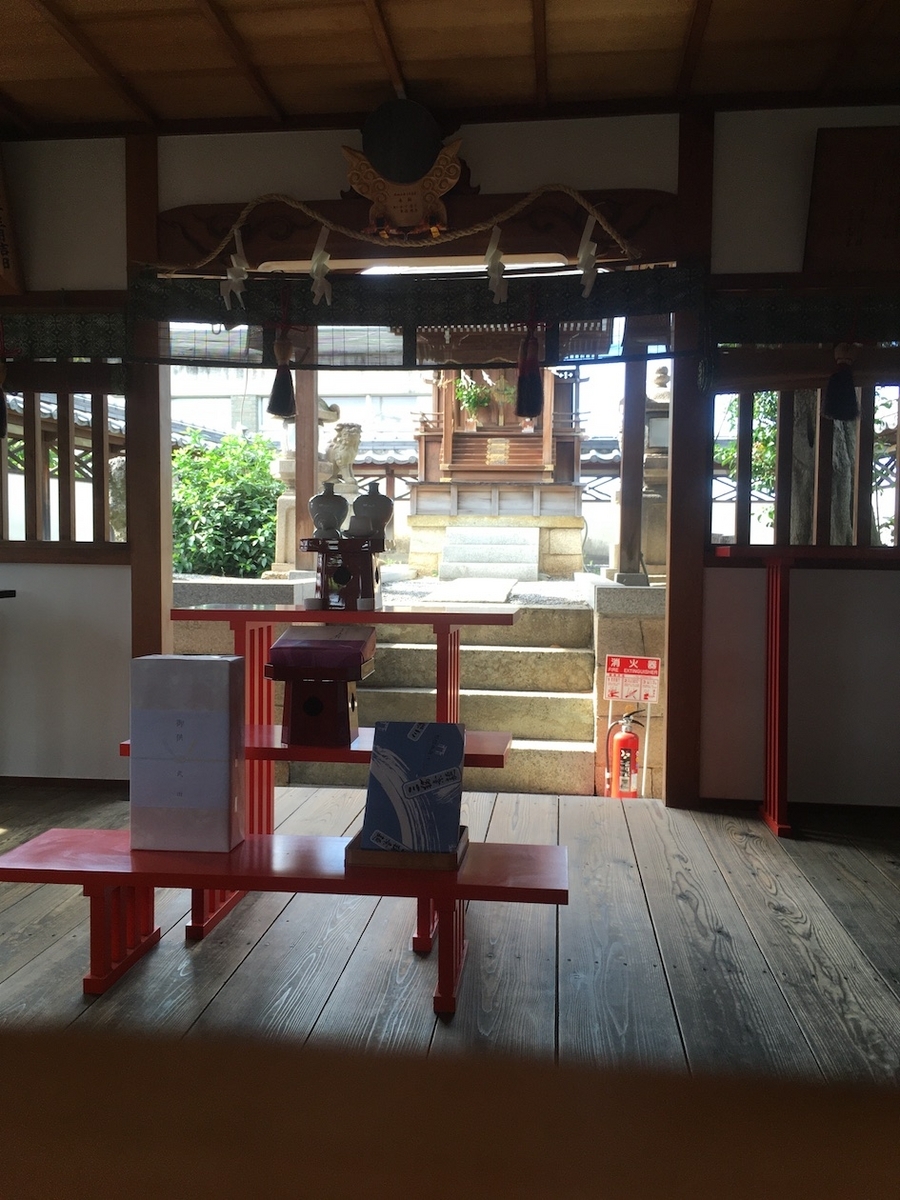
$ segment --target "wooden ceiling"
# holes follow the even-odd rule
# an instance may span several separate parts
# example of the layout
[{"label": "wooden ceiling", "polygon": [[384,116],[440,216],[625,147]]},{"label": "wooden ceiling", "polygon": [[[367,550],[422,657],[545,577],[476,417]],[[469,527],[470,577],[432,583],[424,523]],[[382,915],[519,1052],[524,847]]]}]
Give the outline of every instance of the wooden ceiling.
[{"label": "wooden ceiling", "polygon": [[697,99],[732,108],[900,101],[900,4],[895,0],[3,0],[0,45],[0,138],[58,137],[143,131],[159,133],[358,126],[379,104],[400,94],[428,106],[448,131],[460,122],[675,110]]}]

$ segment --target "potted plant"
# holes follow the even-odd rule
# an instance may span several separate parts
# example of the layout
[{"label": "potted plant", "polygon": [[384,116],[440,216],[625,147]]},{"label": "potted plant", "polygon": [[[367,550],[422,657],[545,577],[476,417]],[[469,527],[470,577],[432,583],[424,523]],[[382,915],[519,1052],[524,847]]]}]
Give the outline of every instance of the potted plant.
[{"label": "potted plant", "polygon": [[491,401],[491,395],[490,388],[485,384],[478,384],[464,372],[456,381],[455,388],[456,399],[461,409],[471,421],[475,421],[480,410],[487,408]]}]

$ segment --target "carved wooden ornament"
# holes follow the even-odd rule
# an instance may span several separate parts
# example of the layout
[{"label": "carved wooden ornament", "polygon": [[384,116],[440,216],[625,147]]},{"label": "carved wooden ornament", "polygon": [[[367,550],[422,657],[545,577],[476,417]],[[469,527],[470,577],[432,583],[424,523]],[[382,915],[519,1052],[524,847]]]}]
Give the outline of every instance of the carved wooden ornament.
[{"label": "carved wooden ornament", "polygon": [[447,229],[447,210],[440,198],[460,179],[461,169],[458,156],[461,139],[457,139],[442,148],[430,170],[422,178],[410,183],[395,183],[381,176],[363,153],[344,145],[342,150],[350,168],[348,177],[351,187],[358,193],[373,202],[369,211],[369,225],[365,231],[386,236],[423,233],[428,231],[441,232]]}]

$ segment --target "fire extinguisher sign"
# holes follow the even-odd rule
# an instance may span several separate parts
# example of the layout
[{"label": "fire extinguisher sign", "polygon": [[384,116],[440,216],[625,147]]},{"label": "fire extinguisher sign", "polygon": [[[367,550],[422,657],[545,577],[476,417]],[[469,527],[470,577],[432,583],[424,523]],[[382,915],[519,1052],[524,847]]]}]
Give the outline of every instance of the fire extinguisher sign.
[{"label": "fire extinguisher sign", "polygon": [[604,695],[605,700],[654,704],[659,702],[660,658],[617,655],[607,655],[606,660]]}]

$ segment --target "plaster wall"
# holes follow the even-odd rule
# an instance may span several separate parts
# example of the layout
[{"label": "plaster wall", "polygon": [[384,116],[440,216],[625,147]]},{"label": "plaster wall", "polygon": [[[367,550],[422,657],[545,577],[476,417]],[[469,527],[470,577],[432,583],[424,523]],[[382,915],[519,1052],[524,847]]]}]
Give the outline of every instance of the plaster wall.
[{"label": "plaster wall", "polygon": [[27,290],[123,289],[127,286],[125,215],[125,152],[123,139],[89,139],[65,141],[40,141],[8,143],[1,148],[12,219]]},{"label": "plaster wall", "polygon": [[[678,119],[673,115],[642,116],[462,126],[456,135],[462,138],[462,156],[471,167],[472,181],[488,193],[528,191],[544,183],[566,183],[580,189],[628,187],[677,190]],[[194,203],[241,202],[275,191],[308,200],[336,198],[347,186],[347,168],[340,146],[363,147],[360,130],[260,134],[177,136],[160,139],[160,210]]]},{"label": "plaster wall", "polygon": [[716,273],[739,272],[798,272],[802,270],[817,131],[821,128],[900,125],[900,105],[896,106],[731,112],[717,113],[715,131],[712,269]]},{"label": "plaster wall", "polygon": [[[899,805],[900,747],[896,731],[900,699],[900,644],[892,634],[900,622],[900,577],[892,571],[810,570],[792,571],[788,738],[788,795],[791,802],[895,806]],[[705,572],[701,731],[701,796],[708,799],[762,800],[764,787],[765,715],[765,574],[762,569],[709,569]]]},{"label": "plaster wall", "polygon": [[17,597],[0,602],[0,776],[101,779],[127,779],[127,760],[118,756],[118,744],[128,736],[130,677],[130,570],[126,567],[28,564],[0,567],[0,587],[16,589]]}]

